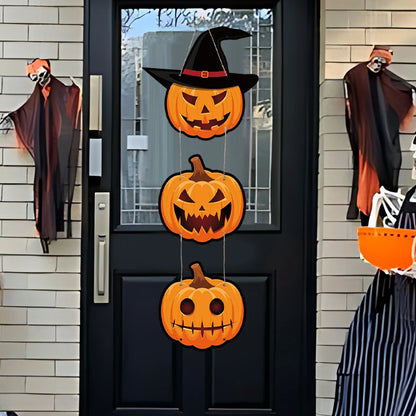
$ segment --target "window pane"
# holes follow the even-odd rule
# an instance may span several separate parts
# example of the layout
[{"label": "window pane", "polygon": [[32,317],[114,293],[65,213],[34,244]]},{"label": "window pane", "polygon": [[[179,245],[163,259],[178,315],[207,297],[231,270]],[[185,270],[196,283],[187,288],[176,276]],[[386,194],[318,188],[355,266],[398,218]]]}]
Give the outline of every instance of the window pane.
[{"label": "window pane", "polygon": [[[271,160],[273,123],[272,110],[273,15],[271,9],[211,9],[203,11],[199,9],[123,9],[122,14],[121,71],[121,147],[121,224],[160,224],[158,201],[160,187],[168,177],[182,170],[191,170],[189,157],[200,153],[207,169],[223,171],[225,154],[225,170],[239,179],[246,193],[247,212],[243,224],[271,224]],[[220,26],[231,27],[249,32],[253,36],[235,40],[226,40],[221,43],[231,73],[254,74],[259,75],[259,82],[244,94],[245,103],[244,112],[239,126],[225,135],[206,140],[179,134],[171,125],[165,113],[166,88],[144,71],[144,67],[179,70],[183,67],[188,51],[199,34],[208,29]]]}]

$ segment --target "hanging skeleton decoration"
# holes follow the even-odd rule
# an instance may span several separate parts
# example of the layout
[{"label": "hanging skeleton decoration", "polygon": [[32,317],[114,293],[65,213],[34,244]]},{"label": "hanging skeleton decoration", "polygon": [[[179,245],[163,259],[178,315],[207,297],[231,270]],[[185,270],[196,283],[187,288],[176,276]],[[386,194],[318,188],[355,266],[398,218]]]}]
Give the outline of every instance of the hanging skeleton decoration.
[{"label": "hanging skeleton decoration", "polygon": [[224,27],[218,27],[201,33],[193,45],[184,64],[182,70],[143,68],[167,89],[165,105],[168,118],[174,128],[192,137],[198,137],[202,139],[209,139],[215,136],[221,136],[237,127],[241,119],[244,108],[244,93],[253,87],[258,82],[258,76],[253,74],[244,74],[230,73],[225,55],[221,47],[221,41],[228,39],[238,39],[250,36],[246,31]]},{"label": "hanging skeleton decoration", "polygon": [[392,59],[393,53],[388,46],[375,46],[368,61],[359,64],[346,73],[344,79],[346,106],[346,123],[353,155],[354,172],[351,199],[347,214],[347,219],[356,219],[360,210],[363,225],[366,225],[371,208],[371,203],[373,195],[379,192],[381,185],[390,191],[397,191],[399,172],[401,165],[401,153],[399,135],[399,130],[408,133],[413,116],[414,108],[412,101],[412,94],[415,90],[413,86],[387,69]]},{"label": "hanging skeleton decoration", "polygon": [[37,83],[33,92],[25,104],[8,115],[14,123],[17,139],[27,150],[34,160],[35,166],[34,193],[34,211],[37,229],[44,253],[48,252],[48,244],[57,238],[57,232],[64,231],[64,208],[67,201],[67,236],[71,237],[71,205],[73,197],[80,136],[80,108],[81,100],[79,87],[74,84],[67,86],[53,76],[50,71],[50,64],[48,60],[36,59],[27,66],[27,76]]}]

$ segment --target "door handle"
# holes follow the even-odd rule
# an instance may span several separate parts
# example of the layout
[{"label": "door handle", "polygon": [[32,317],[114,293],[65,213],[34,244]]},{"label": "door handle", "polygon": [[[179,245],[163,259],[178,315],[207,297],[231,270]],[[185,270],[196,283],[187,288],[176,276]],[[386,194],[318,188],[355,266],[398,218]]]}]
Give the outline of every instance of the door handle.
[{"label": "door handle", "polygon": [[94,281],[94,303],[108,303],[109,301],[110,278],[109,271],[109,224],[110,202],[110,194],[107,192],[96,192],[94,199]]},{"label": "door handle", "polygon": [[105,236],[100,235],[99,237],[98,246],[98,283],[97,294],[102,297],[105,293],[105,247],[106,245]]}]

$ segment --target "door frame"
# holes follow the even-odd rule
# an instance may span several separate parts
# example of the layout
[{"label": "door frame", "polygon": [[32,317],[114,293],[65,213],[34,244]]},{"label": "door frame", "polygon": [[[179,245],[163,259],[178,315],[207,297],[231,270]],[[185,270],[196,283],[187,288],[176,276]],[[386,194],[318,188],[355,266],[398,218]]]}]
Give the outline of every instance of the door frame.
[{"label": "door frame", "polygon": [[[300,346],[301,352],[300,374],[294,372],[292,382],[297,380],[298,388],[290,391],[288,400],[299,403],[300,413],[292,416],[315,415],[315,361],[316,339],[316,256],[317,228],[317,196],[319,117],[319,34],[320,0],[277,0],[277,6],[280,10],[280,45],[282,60],[277,69],[278,76],[277,85],[281,88],[280,99],[281,113],[277,115],[281,137],[280,144],[291,152],[301,152],[304,165],[303,190],[290,189],[285,195],[282,185],[284,176],[299,175],[297,168],[281,159],[280,188],[280,201],[281,209],[289,209],[283,205],[291,197],[291,193],[304,192],[306,202],[303,211],[305,225],[303,247],[299,247],[302,257],[303,277],[296,285],[296,289],[302,298],[304,308],[299,312],[302,323],[302,333],[297,336],[303,341]],[[90,0],[84,0],[84,62],[83,85],[83,126],[82,177],[82,230],[81,253],[81,329],[80,352],[80,416],[87,416],[87,384],[94,381],[87,379],[88,370],[88,346],[87,342],[88,322],[89,283],[92,267],[92,240],[88,225],[91,220],[93,201],[89,200],[89,195],[100,185],[110,190],[112,186],[111,179],[100,183],[99,179],[88,177],[89,161],[89,132],[87,127],[89,123],[89,36]],[[300,149],[290,145],[293,130],[302,132],[304,147]],[[170,7],[192,7],[196,3],[191,0],[180,0],[176,2],[165,0]],[[239,7],[253,7],[253,1],[240,0]],[[137,5],[134,0],[124,0],[122,5],[126,7]],[[213,7],[208,0],[197,2],[200,7]],[[103,167],[112,163],[104,153]],[[113,0],[113,19],[116,15],[116,0]],[[287,373],[291,363],[283,363]],[[142,2],[151,6],[151,0]],[[303,116],[299,116],[299,111],[303,111]],[[113,133],[118,133],[113,125]],[[299,38],[303,42],[295,42]],[[118,47],[114,44],[108,47]],[[290,327],[290,321],[285,326]],[[93,12],[100,13],[100,9]]]}]

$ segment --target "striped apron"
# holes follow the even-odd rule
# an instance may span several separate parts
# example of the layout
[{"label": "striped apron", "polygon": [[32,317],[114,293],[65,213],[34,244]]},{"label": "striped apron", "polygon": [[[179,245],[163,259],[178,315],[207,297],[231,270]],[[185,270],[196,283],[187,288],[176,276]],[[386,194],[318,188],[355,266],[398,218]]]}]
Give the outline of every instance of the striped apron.
[{"label": "striped apron", "polygon": [[[361,304],[357,310],[348,332],[337,374],[337,378],[333,416],[416,416],[416,279],[398,274],[387,274],[378,270]],[[396,222],[397,228],[416,228],[416,203],[410,200],[416,188],[414,186],[407,194]]]}]

